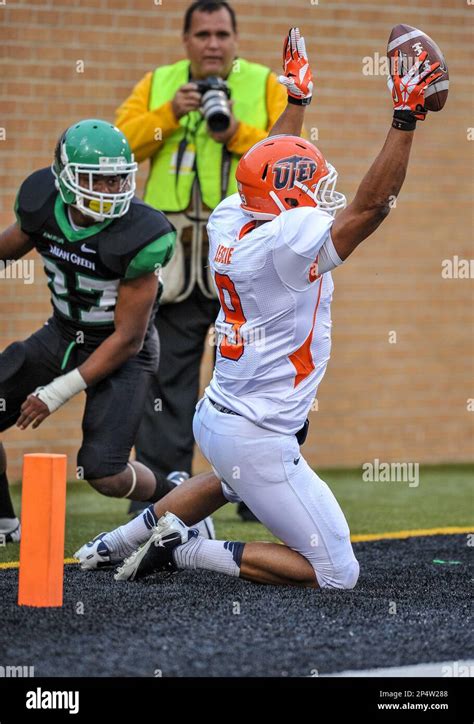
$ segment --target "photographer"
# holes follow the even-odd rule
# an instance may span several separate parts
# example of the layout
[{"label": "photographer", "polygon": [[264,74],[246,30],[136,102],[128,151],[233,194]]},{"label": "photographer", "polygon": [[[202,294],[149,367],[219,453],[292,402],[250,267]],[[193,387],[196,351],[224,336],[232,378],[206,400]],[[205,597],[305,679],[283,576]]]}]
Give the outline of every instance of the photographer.
[{"label": "photographer", "polygon": [[145,414],[136,443],[137,459],[166,474],[179,469],[191,474],[193,447],[192,420],[198,394],[200,364],[209,327],[215,321],[219,306],[208,270],[208,245],[206,225],[209,214],[224,197],[236,192],[235,171],[240,157],[254,144],[265,137],[285,106],[286,92],[270,69],[237,57],[237,26],[234,9],[226,2],[195,2],[187,9],[184,19],[183,41],[187,58],[147,73],[117,112],[116,124],[127,136],[137,161],[151,160],[144,198],[147,203],[165,212],[178,231],[176,251],[163,276],[165,288],[156,322],[161,342],[161,356],[159,370],[152,387]]}]

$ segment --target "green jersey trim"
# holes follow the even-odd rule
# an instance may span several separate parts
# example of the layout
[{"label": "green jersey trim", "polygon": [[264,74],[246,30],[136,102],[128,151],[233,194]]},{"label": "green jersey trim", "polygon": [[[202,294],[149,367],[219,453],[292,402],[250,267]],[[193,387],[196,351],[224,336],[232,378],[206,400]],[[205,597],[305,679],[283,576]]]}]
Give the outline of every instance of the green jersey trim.
[{"label": "green jersey trim", "polygon": [[73,229],[69,222],[66,211],[66,207],[59,194],[58,194],[56,198],[54,209],[54,213],[56,221],[62,232],[68,241],[73,242],[85,239],[95,235],[107,227],[115,219],[108,219],[90,226],[82,228],[77,230]]},{"label": "green jersey trim", "polygon": [[156,272],[157,269],[166,265],[170,259],[173,251],[176,239],[176,232],[172,231],[160,237],[143,248],[131,261],[126,271],[125,279],[134,279],[151,272]]},{"label": "green jersey trim", "polygon": [[69,360],[69,358],[74,347],[77,343],[74,339],[69,345],[66,350],[65,354],[64,354],[60,369],[61,369],[62,372],[66,367]]}]

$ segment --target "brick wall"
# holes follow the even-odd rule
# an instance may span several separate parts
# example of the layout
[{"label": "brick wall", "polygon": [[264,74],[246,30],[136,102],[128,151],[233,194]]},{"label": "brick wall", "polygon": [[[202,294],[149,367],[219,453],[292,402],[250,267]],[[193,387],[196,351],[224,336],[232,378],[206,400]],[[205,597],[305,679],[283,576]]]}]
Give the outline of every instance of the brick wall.
[{"label": "brick wall", "polygon": [[[316,71],[316,99],[308,114],[307,129],[319,135],[318,145],[340,172],[339,188],[351,199],[364,172],[381,146],[390,122],[391,106],[383,75],[363,75],[364,58],[384,53],[391,26],[401,21],[422,28],[437,40],[448,59],[452,84],[445,112],[431,115],[417,133],[408,177],[397,206],[382,227],[335,276],[333,357],[319,395],[319,411],[311,412],[312,431],[304,452],[312,464],[322,466],[356,465],[372,459],[428,462],[473,460],[473,415],[466,407],[473,394],[473,280],[441,278],[442,259],[472,257],[473,142],[468,140],[468,129],[473,126],[472,84],[473,6],[462,0],[401,0],[397,3],[282,0],[243,1],[235,3],[240,26],[240,54],[279,70],[281,42],[290,24],[302,26]],[[114,109],[149,68],[181,58],[180,34],[184,0],[136,0],[131,4],[118,0],[47,0],[23,2],[0,1],[1,75],[0,128],[5,128],[6,138],[0,142],[0,228],[13,222],[12,206],[18,184],[30,171],[49,163],[58,134],[81,116],[113,119]],[[34,285],[12,280],[0,280],[0,348],[40,327],[50,309],[41,265],[36,261]],[[10,431],[3,435],[9,451],[11,478],[19,477],[22,452],[40,451],[68,452],[71,476],[80,439],[81,401],[76,400],[58,412],[34,434]],[[389,332],[396,332],[396,344],[389,343]]]}]

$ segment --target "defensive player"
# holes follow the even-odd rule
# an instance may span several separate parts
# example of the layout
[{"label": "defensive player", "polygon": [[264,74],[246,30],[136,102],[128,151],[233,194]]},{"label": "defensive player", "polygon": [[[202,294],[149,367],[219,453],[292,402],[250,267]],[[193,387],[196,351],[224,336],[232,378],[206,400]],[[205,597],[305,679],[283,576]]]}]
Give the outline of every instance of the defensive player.
[{"label": "defensive player", "polygon": [[[241,160],[236,174],[240,193],[223,200],[209,220],[210,262],[222,306],[215,326],[221,338],[213,378],[195,412],[194,431],[197,442],[221,480],[226,499],[241,498],[257,516],[285,544],[205,540],[187,525],[193,514],[205,515],[222,503],[216,484],[209,480],[200,488],[191,480],[148,509],[157,521],[152,531],[143,532],[142,545],[126,559],[114,577],[118,580],[136,580],[153,572],[195,568],[213,570],[263,583],[351,589],[358,582],[359,566],[352,549],[347,522],[330,489],[303,459],[295,435],[302,427],[327,365],[330,352],[330,306],[333,288],[331,274],[387,217],[391,199],[399,194],[405,176],[416,123],[425,119],[424,90],[440,75],[435,73],[438,63],[424,69],[425,53],[403,78],[395,68],[393,89],[394,117],[385,144],[363,180],[352,203],[335,217],[345,198],[335,190],[337,173],[313,145],[299,138],[305,107],[311,95],[311,75],[302,38],[294,28],[286,45],[284,83],[288,86],[289,104],[271,132],[271,137],[254,146]],[[100,566],[99,545],[109,547],[109,559],[119,539],[122,545],[133,542],[125,526],[86,545],[77,554],[85,568]]]},{"label": "defensive player", "polygon": [[[159,271],[172,256],[176,232],[164,215],[134,198],[136,166],[124,133],[106,121],[91,119],[72,124],[59,138],[52,166],[32,173],[20,187],[15,206],[17,221],[0,235],[0,259],[7,264],[34,249],[41,255],[50,290],[53,314],[46,324],[26,340],[12,343],[0,356],[0,433],[15,424],[21,429],[37,428],[42,421],[79,392],[86,391],[82,446],[77,461],[81,474],[100,494],[154,502],[174,487],[173,483],[137,462],[128,461],[143,410],[149,381],[158,364],[159,344],[152,320],[160,287]],[[19,540],[21,530],[9,496],[5,449],[0,441],[0,532],[6,542]]]}]

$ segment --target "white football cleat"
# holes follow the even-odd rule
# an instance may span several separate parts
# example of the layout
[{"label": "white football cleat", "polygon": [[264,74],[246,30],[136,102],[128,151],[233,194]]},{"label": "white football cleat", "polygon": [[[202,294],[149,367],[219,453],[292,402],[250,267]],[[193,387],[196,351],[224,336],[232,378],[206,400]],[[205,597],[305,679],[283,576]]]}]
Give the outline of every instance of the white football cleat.
[{"label": "white football cleat", "polygon": [[173,572],[178,570],[173,560],[173,550],[188,541],[190,537],[197,537],[198,531],[194,528],[189,528],[174,514],[167,512],[158,520],[148,541],[130,555],[117,570],[114,578],[118,581],[129,581],[138,580],[153,573],[166,571]]},{"label": "white football cleat", "polygon": [[122,558],[118,557],[114,558],[106,544],[102,539],[106,532],[103,532],[84,545],[74,553],[74,557],[78,559],[82,570],[95,570],[101,568],[113,567],[122,562]]},{"label": "white football cleat", "polygon": [[4,518],[0,519],[0,544],[4,544],[14,542],[19,542],[21,538],[21,525],[19,519],[15,517],[16,518]]}]

